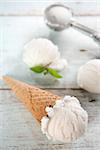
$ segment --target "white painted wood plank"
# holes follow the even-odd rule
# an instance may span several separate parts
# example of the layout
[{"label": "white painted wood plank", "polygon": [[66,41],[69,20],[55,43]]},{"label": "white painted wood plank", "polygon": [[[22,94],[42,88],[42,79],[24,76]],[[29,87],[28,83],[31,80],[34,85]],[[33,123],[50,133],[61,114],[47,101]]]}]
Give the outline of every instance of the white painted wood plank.
[{"label": "white painted wood plank", "polygon": [[88,16],[90,15],[91,17],[92,15],[95,16],[100,15],[100,1],[98,0],[74,0],[70,1],[68,0],[63,1],[65,2],[65,4],[69,6],[73,11],[74,15],[85,16],[83,15]]},{"label": "white painted wood plank", "polygon": [[77,15],[100,15],[100,1],[98,0],[69,0],[71,1],[67,0],[41,0],[43,1],[39,0],[3,0],[3,1],[1,0],[0,3],[0,15],[4,15],[2,16],[9,15],[26,15],[24,16],[31,15],[43,15],[43,12],[46,7],[51,4],[56,2],[60,2],[64,3],[73,9],[74,14]]},{"label": "white painted wood plank", "polygon": [[59,2],[61,0],[42,0],[44,1],[36,0],[32,0],[34,1],[30,0],[31,1],[26,0],[12,0],[14,1],[10,0],[7,0],[0,3],[0,14],[3,15],[39,15],[43,14],[44,8],[53,3]]},{"label": "white painted wood plank", "polygon": [[[0,42],[1,56],[1,68],[0,72],[1,76],[4,75],[10,75],[21,80],[37,85],[37,84],[42,86],[49,87],[68,88],[72,87],[73,88],[77,88],[77,72],[80,66],[89,60],[94,58],[98,58],[100,55],[100,46],[90,38],[81,33],[70,28],[62,32],[55,32],[51,30],[46,26],[42,17],[1,17],[0,19],[2,27],[1,38],[2,42]],[[51,82],[52,84],[51,85],[47,84],[49,82],[43,80],[39,81],[40,79],[39,74],[38,76],[32,73],[31,72],[23,62],[22,60],[23,48],[25,44],[33,38],[37,38],[39,37],[43,37],[47,38],[51,40],[56,44],[58,45],[62,56],[68,60],[69,66],[68,70],[66,70],[61,74],[65,77],[64,78],[60,80],[55,82]],[[98,31],[100,31],[99,25],[100,23],[100,17],[77,17],[76,19],[92,28]],[[87,51],[80,51],[81,49],[85,49]],[[2,81],[1,82],[1,87],[4,85]],[[38,78],[38,82],[36,82],[36,78]]]},{"label": "white painted wood plank", "polygon": [[53,149],[62,150],[100,150],[100,100],[100,96],[99,99],[93,102],[89,102],[91,99],[91,94],[87,93],[82,90],[64,90],[56,91],[58,90],[51,91],[58,95],[63,96],[67,94],[73,95],[78,97],[82,105],[87,111],[89,115],[89,123],[87,132],[78,140],[72,143],[66,144],[56,144],[49,141],[47,139],[42,133],[39,126],[33,117],[19,100],[17,99],[16,98],[12,92],[13,91],[5,90],[0,90],[0,150],[55,150]]},{"label": "white painted wood plank", "polygon": [[1,78],[1,74],[3,70],[2,71],[3,67],[2,69],[3,59],[2,53],[3,51],[3,45],[2,47],[3,43],[3,23],[1,19],[0,20],[0,76]]}]

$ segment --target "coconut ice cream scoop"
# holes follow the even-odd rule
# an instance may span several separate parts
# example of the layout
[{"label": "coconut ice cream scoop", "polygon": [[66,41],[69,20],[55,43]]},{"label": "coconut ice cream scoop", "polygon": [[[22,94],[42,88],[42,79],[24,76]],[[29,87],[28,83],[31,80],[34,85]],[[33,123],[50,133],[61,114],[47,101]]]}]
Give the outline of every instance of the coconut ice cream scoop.
[{"label": "coconut ice cream scoop", "polygon": [[82,66],[80,68],[78,72],[78,74],[77,81],[79,86],[84,89],[88,91],[89,92],[96,93],[100,94],[100,60],[98,59],[93,59],[95,60],[91,60]]},{"label": "coconut ice cream scoop", "polygon": [[44,90],[38,88],[27,84],[7,76],[3,78],[5,82],[9,85],[16,95],[25,105],[28,109],[33,115],[36,119],[41,125],[41,129],[44,135],[45,133],[49,140],[50,139],[55,141],[66,142],[70,142],[82,136],[86,129],[87,128],[88,116],[86,112],[81,106],[78,99],[74,97],[68,96],[66,96],[63,98],[59,96]]},{"label": "coconut ice cream scoop", "polygon": [[46,116],[42,118],[41,123],[41,127],[43,134],[47,134],[45,135],[49,138],[47,139],[52,139],[53,141],[70,142],[80,137],[85,131],[87,127],[88,117],[87,113],[81,106],[77,98],[69,96],[66,96],[60,100],[59,101],[58,99],[52,109],[52,107],[46,107],[46,109],[45,109],[48,115],[48,117]]},{"label": "coconut ice cream scoop", "polygon": [[59,49],[58,49],[57,45],[56,45],[51,41],[47,39],[43,38],[36,38],[38,39],[34,39],[27,44],[25,45],[24,50],[23,56],[23,60],[30,68],[33,67],[37,66],[38,65],[47,66],[51,68],[55,68],[54,69],[59,71],[62,70],[67,67],[67,61],[66,59],[62,59],[60,55]]}]

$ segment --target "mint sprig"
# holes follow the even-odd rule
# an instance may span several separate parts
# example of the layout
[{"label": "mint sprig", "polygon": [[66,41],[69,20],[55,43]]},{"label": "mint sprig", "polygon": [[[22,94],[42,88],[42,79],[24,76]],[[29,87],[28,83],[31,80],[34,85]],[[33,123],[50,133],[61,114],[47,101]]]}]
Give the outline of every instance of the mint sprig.
[{"label": "mint sprig", "polygon": [[62,78],[62,76],[55,70],[51,68],[49,68],[47,69],[49,73],[53,76],[57,78]]},{"label": "mint sprig", "polygon": [[45,69],[46,68],[41,65],[40,65],[30,68],[31,70],[37,73],[42,73]]},{"label": "mint sprig", "polygon": [[50,68],[46,67],[48,66],[37,65],[37,66],[30,68],[31,70],[37,73],[42,73],[43,71],[44,75],[48,74],[48,73],[56,78],[62,78],[62,77],[58,72],[57,70]]}]

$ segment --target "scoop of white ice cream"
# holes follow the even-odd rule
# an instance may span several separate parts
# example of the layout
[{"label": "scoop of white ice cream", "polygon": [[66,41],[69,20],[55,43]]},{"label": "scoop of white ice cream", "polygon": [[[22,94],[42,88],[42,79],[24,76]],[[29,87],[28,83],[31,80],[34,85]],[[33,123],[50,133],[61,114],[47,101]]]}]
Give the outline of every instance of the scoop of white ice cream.
[{"label": "scoop of white ice cream", "polygon": [[44,135],[45,133],[47,137],[49,138],[47,139],[51,139],[55,141],[68,142],[69,142],[76,139],[82,135],[85,131],[87,126],[88,121],[88,117],[87,113],[81,106],[77,98],[69,96],[65,96],[63,100],[59,100],[55,102],[57,103],[52,107],[47,107],[46,110],[48,117],[46,116],[43,117],[41,121],[41,129]]},{"label": "scoop of white ice cream", "polygon": [[[34,39],[30,42],[24,47],[25,50],[23,56],[23,60],[30,68],[35,66],[40,65],[47,66],[45,65],[51,64],[51,67],[55,68],[57,70],[61,69],[62,71],[62,68],[65,68],[65,63],[67,63],[66,60],[62,60],[60,57],[60,54],[58,50],[58,47],[51,42],[50,40],[43,38],[37,38],[39,39]],[[55,63],[56,59],[58,61],[59,59],[59,62],[57,63]]]},{"label": "scoop of white ice cream", "polygon": [[72,17],[72,14],[69,9],[67,9],[61,6],[56,6],[58,7],[53,7],[48,11],[47,12],[47,18],[51,23],[55,24],[59,24],[63,26],[66,24],[70,24],[69,23]]},{"label": "scoop of white ice cream", "polygon": [[66,60],[64,59],[58,59],[54,61],[53,61],[52,65],[51,63],[49,67],[54,69],[58,71],[62,70],[68,67],[68,64]]},{"label": "scoop of white ice cream", "polygon": [[77,78],[78,82],[78,85],[82,88],[90,92],[95,93],[99,93],[100,95],[100,60],[98,59],[93,59],[95,60],[90,60],[89,62],[82,66],[80,68],[78,72],[78,80]]}]

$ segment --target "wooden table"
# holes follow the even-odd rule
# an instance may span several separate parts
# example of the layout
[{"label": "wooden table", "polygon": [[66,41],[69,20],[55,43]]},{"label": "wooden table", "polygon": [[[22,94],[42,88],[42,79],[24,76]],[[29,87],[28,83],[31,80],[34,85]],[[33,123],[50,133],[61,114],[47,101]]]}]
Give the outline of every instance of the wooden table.
[{"label": "wooden table", "polygon": [[[37,123],[33,117],[23,105],[15,96],[10,89],[6,86],[2,80],[0,80],[0,150],[100,150],[100,96],[92,94],[80,89],[77,84],[77,72],[80,66],[89,60],[100,57],[100,46],[88,37],[71,28],[62,32],[55,32],[50,30],[45,24],[42,16],[44,8],[48,5],[53,2],[52,0],[48,1],[27,1],[29,0],[22,1],[16,0],[12,1],[8,0],[6,1],[0,1],[0,64],[0,76],[7,74],[21,80],[43,88],[61,96],[68,95],[76,96],[80,101],[82,105],[87,111],[89,115],[89,123],[87,131],[81,138],[74,142],[67,144],[57,144],[47,140],[47,139],[41,132],[40,127]],[[47,38],[51,40],[58,45],[62,56],[68,60],[69,66],[68,70],[61,73],[65,76],[63,79],[55,84],[48,85],[35,82],[29,70],[25,65],[22,60],[22,56],[23,50],[24,45],[34,37],[43,37]],[[82,1],[76,0],[71,1],[65,0],[66,4],[72,7],[75,13],[75,18],[80,22],[100,32],[100,2],[97,0]]]}]

